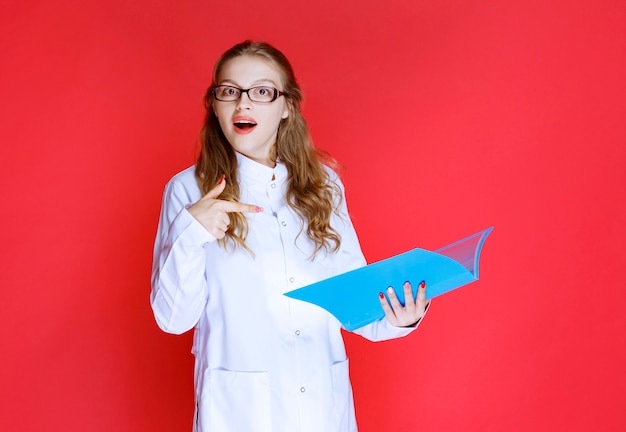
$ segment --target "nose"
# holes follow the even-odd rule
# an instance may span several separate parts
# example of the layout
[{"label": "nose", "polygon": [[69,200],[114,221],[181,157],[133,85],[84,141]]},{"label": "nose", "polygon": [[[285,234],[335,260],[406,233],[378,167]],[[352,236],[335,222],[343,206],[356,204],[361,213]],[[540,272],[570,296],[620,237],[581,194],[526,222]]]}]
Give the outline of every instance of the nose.
[{"label": "nose", "polygon": [[252,104],[251,100],[250,100],[247,92],[242,92],[238,101],[237,100],[237,104],[236,108],[239,110],[248,109],[250,109]]}]

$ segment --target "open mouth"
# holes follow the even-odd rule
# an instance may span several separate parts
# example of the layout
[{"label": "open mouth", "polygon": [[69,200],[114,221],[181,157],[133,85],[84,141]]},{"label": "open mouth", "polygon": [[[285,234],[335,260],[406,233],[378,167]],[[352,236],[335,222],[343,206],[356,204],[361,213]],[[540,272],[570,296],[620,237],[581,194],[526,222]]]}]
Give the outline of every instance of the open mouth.
[{"label": "open mouth", "polygon": [[257,124],[253,122],[247,121],[238,121],[234,123],[234,127],[242,131],[248,131],[254,128]]}]

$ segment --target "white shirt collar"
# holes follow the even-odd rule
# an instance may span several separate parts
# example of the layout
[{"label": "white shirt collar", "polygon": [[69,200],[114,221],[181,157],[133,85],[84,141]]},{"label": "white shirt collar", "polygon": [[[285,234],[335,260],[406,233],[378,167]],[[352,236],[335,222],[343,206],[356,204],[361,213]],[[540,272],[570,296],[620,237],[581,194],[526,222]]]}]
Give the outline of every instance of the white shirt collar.
[{"label": "white shirt collar", "polygon": [[237,157],[239,175],[244,179],[257,183],[266,184],[274,179],[278,182],[282,182],[286,180],[287,176],[287,170],[284,164],[278,160],[274,168],[269,167],[253,160],[238,152],[235,152]]}]

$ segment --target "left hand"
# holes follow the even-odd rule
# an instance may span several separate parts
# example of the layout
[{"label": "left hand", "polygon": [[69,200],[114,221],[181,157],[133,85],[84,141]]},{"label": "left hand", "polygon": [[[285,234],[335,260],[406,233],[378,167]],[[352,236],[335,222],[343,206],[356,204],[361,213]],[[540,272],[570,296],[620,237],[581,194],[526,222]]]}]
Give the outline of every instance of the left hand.
[{"label": "left hand", "polygon": [[405,304],[403,307],[395,294],[395,290],[390,286],[387,290],[388,299],[381,291],[379,298],[387,320],[393,325],[397,327],[407,327],[415,325],[421,320],[425,313],[429,303],[426,299],[425,288],[425,282],[421,282],[418,288],[416,298],[414,299],[410,282],[406,281],[403,286],[404,292]]}]

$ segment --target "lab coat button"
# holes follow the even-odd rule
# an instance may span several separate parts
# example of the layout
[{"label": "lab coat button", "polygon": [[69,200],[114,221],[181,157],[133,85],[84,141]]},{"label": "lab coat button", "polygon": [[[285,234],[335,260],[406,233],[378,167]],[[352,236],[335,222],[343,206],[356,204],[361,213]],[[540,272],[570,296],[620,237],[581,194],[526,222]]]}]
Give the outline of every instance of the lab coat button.
[{"label": "lab coat button", "polygon": [[304,393],[306,391],[305,387],[301,387],[300,389],[301,393]]},{"label": "lab coat button", "polygon": [[271,183],[271,188],[276,188],[276,184],[275,183]]},{"label": "lab coat button", "polygon": [[282,221],[281,224],[282,226],[286,226],[288,224],[284,221]]},{"label": "lab coat button", "polygon": [[292,277],[288,280],[292,283],[295,281],[294,277]]},{"label": "lab coat button", "polygon": [[296,336],[299,336],[300,334],[300,330],[297,330],[294,332]]}]

